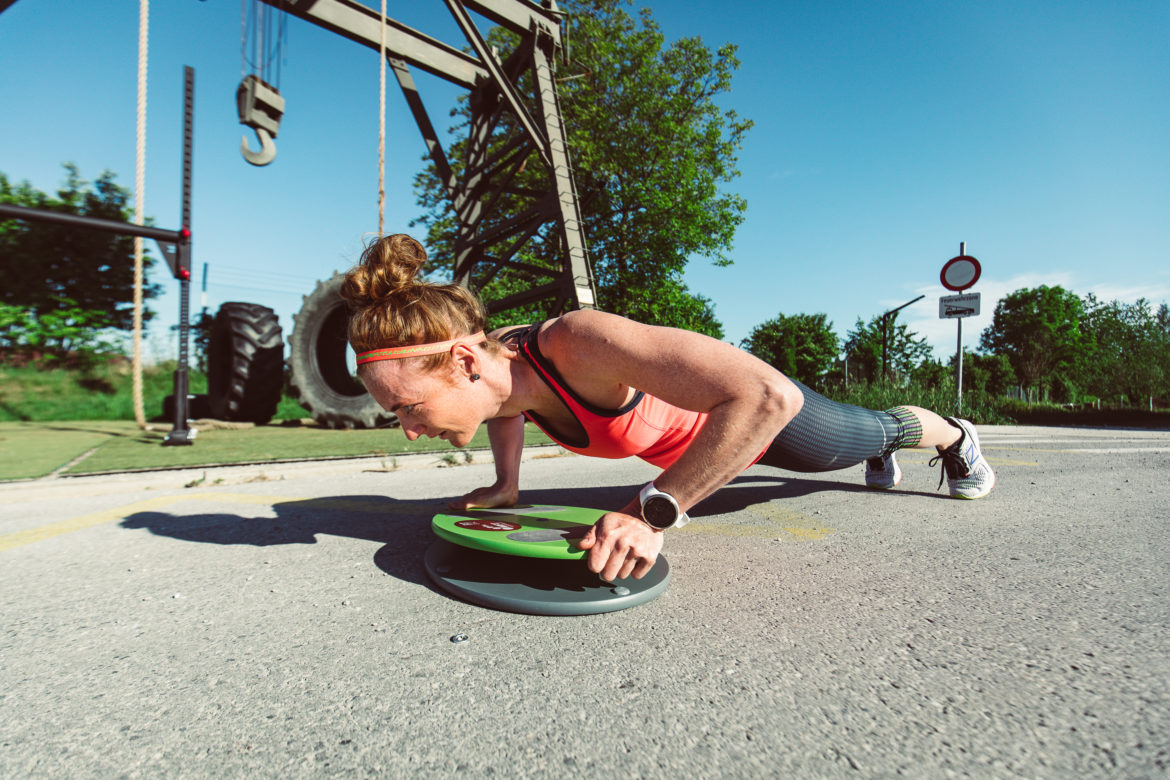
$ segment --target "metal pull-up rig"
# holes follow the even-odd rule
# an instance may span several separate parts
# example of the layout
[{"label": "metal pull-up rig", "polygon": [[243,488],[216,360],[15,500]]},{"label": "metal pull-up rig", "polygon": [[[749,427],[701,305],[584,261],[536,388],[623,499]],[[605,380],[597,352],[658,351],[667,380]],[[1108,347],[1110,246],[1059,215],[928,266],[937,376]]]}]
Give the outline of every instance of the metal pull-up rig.
[{"label": "metal pull-up rig", "polygon": [[155,239],[173,275],[180,283],[179,341],[178,365],[174,373],[174,409],[173,428],[162,442],[164,446],[191,445],[197,432],[188,427],[188,369],[189,309],[192,241],[191,224],[191,190],[194,98],[194,69],[188,65],[184,70],[183,130],[182,143],[181,227],[177,230],[169,230],[148,226],[0,203],[0,216],[24,220],[48,222],[118,234]]}]

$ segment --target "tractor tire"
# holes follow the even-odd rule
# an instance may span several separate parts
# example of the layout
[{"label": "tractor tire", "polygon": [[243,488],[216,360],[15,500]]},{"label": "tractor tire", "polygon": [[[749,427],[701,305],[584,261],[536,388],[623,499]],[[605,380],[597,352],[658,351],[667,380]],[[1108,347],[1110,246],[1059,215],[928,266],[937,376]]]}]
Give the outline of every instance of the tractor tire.
[{"label": "tractor tire", "polygon": [[396,421],[396,416],[382,409],[359,382],[350,367],[349,350],[346,331],[349,313],[339,292],[345,275],[338,273],[330,279],[318,283],[313,293],[304,297],[303,307],[294,317],[294,326],[289,341],[290,384],[294,394],[319,425],[334,429],[351,429],[384,427]]},{"label": "tractor tire", "polygon": [[221,306],[212,325],[208,347],[208,397],[210,416],[218,420],[266,424],[274,416],[282,395],[284,346],[278,318],[272,309],[256,304],[229,301]]}]

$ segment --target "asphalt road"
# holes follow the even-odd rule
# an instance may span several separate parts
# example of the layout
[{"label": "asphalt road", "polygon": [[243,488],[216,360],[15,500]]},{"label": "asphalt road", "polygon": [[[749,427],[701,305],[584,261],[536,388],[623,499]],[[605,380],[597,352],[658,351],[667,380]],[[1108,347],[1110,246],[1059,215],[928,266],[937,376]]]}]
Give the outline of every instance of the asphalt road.
[{"label": "asphalt road", "polygon": [[[665,550],[673,572],[665,595],[632,609],[587,617],[543,617],[494,611],[456,600],[430,585],[421,563],[441,501],[492,480],[489,463],[438,469],[435,456],[50,480],[0,486],[0,777],[312,777],[337,775],[666,776],[1170,777],[1170,432],[982,428],[986,452],[1000,479],[992,496],[972,503],[947,499],[924,453],[903,455],[904,484],[888,494],[862,489],[862,467],[812,477],[756,467],[697,509],[692,525],[671,534]],[[543,450],[525,462],[523,501],[600,507],[619,505],[656,471],[641,462],[592,460]]]}]

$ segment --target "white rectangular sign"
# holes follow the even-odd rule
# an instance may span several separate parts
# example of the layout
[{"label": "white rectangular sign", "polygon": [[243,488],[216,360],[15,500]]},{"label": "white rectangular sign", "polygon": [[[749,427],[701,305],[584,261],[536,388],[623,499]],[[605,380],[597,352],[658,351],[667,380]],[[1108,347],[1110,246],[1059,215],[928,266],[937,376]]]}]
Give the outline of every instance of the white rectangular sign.
[{"label": "white rectangular sign", "polygon": [[939,317],[944,319],[949,318],[962,318],[980,315],[980,293],[972,293],[939,297]]}]

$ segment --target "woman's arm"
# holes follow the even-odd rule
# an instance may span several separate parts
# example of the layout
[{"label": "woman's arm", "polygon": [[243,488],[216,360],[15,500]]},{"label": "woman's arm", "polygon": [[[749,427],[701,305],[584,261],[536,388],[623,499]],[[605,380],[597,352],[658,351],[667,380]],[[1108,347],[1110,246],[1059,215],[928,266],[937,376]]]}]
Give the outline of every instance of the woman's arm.
[{"label": "woman's arm", "polygon": [[517,503],[519,495],[519,473],[524,441],[524,416],[487,420],[489,439],[494,459],[497,479],[492,486],[480,488],[450,503],[452,509],[466,509],[474,507],[488,508],[512,506]]},{"label": "woman's arm", "polygon": [[595,311],[579,311],[563,316],[543,334],[542,346],[570,385],[586,399],[603,406],[622,396],[622,388],[634,387],[681,408],[707,413],[707,421],[685,453],[654,481],[657,488],[673,495],[684,512],[720,488],[750,465],[800,409],[804,398],[795,384],[763,361],[729,344],[690,331],[642,325],[618,316]]},{"label": "woman's arm", "polygon": [[[648,326],[592,310],[567,314],[545,331],[544,348],[567,381],[580,394],[603,407],[634,387],[681,408],[708,413],[707,421],[683,455],[653,482],[657,488],[672,495],[684,512],[729,482],[753,461],[800,409],[804,399],[799,389],[782,374],[746,352],[703,335],[677,329]],[[606,514],[579,544],[589,551],[589,568],[609,580],[630,576],[641,577],[650,570],[662,546],[663,534],[653,530],[641,520],[637,495],[622,510]]]}]

